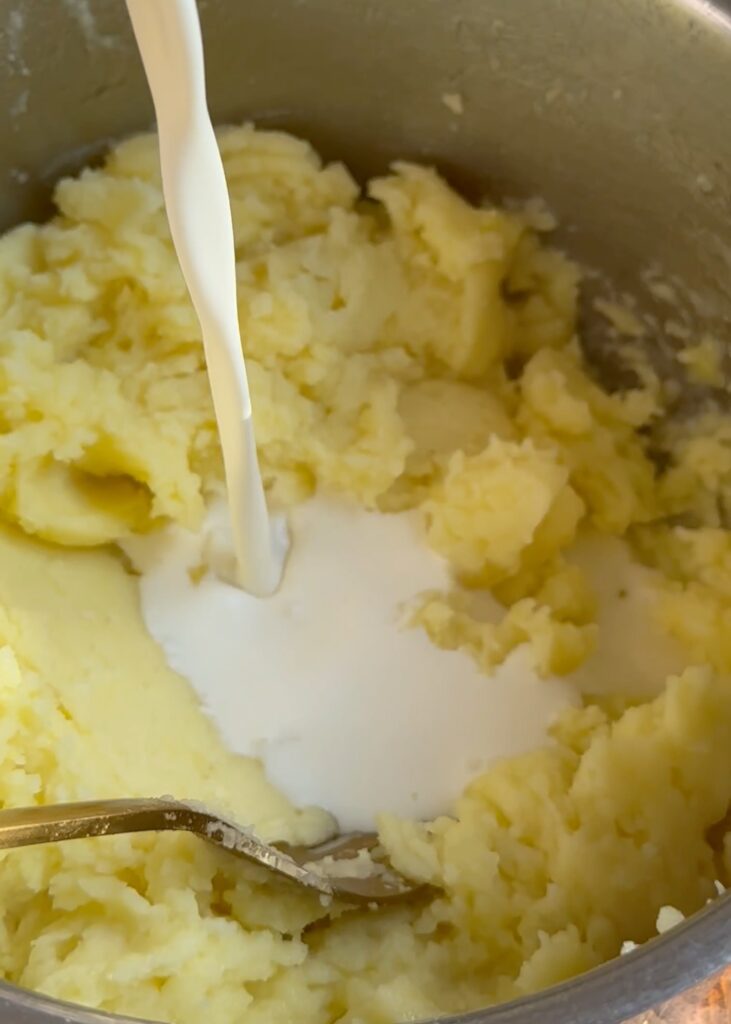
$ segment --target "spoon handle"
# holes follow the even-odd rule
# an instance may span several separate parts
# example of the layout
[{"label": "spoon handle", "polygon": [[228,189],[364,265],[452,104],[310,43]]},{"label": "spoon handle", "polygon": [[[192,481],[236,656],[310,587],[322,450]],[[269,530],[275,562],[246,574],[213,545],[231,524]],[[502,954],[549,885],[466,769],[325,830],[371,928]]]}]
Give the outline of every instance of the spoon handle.
[{"label": "spoon handle", "polygon": [[296,862],[286,853],[260,840],[250,831],[202,807],[171,799],[130,798],[91,801],[0,810],[0,850],[75,839],[144,832],[187,831],[275,873],[329,896],[333,893],[330,883]]},{"label": "spoon handle", "polygon": [[110,799],[0,810],[0,850],[73,839],[148,831],[184,829],[189,828],[179,816],[179,805],[172,801],[152,799]]}]

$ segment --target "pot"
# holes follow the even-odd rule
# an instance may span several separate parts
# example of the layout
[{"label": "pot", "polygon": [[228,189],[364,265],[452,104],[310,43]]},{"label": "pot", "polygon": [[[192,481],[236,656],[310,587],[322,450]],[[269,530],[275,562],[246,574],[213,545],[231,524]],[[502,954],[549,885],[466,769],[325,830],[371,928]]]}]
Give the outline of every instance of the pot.
[{"label": "pot", "polygon": [[[310,139],[325,157],[341,158],[362,177],[382,170],[396,156],[431,162],[469,196],[544,197],[560,219],[563,245],[650,311],[658,306],[658,289],[644,289],[654,270],[673,283],[677,314],[729,338],[731,330],[731,5],[728,0],[374,0],[248,0],[199,0],[206,46],[211,109],[218,123],[254,118],[262,125],[283,127]],[[49,215],[53,181],[98,156],[110,141],[154,124],[147,88],[121,0],[0,0],[0,228]],[[679,927],[618,960],[535,996],[452,1020],[452,1024],[616,1024],[632,1021],[728,1021],[731,1016],[731,894],[727,894]],[[0,1019],[23,1024],[102,1024],[116,1018],[60,1003],[9,985],[0,985]],[[602,352],[602,328],[589,320],[585,327],[596,351]]]}]

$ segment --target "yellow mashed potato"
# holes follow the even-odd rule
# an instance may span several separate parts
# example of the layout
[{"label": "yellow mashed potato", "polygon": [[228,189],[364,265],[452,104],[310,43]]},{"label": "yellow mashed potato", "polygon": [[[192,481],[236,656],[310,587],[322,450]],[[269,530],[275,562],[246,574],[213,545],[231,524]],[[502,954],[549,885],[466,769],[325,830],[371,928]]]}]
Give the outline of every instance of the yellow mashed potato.
[{"label": "yellow mashed potato", "polygon": [[[343,166],[323,166],[306,143],[245,127],[219,133],[234,214],[239,302],[263,471],[272,504],[291,506],[319,488],[385,511],[419,506],[431,546],[450,560],[463,589],[421,597],[413,621],[442,646],[467,649],[489,671],[519,643],[531,642],[544,672],[568,672],[585,659],[596,639],[592,590],[564,554],[583,529],[629,537],[639,555],[657,569],[658,617],[688,650],[688,668],[643,705],[616,699],[565,714],[547,748],[497,766],[471,784],[450,815],[430,824],[383,819],[382,838],[396,867],[439,888],[433,899],[383,910],[332,913],[192,837],[141,835],[48,846],[0,854],[0,974],[14,983],[107,1010],[174,1022],[390,1022],[472,1009],[539,989],[617,955],[624,940],[647,940],[665,903],[690,914],[715,893],[714,880],[731,881],[731,833],[720,827],[731,799],[731,542],[721,516],[731,480],[731,426],[717,416],[677,434],[674,458],[661,475],[642,445],[641,434],[662,408],[662,388],[648,375],[637,390],[607,395],[586,369],[575,333],[579,270],[543,240],[552,221],[537,205],[515,212],[469,206],[430,170],[403,164],[361,193]],[[170,243],[160,190],[156,140],[141,136],[114,150],[103,167],[57,185],[58,216],[46,226],[22,226],[0,241],[0,798],[5,807],[81,798],[173,793],[223,806],[270,837],[314,841],[329,829],[323,812],[295,809],[267,783],[258,764],[227,753],[184,681],[171,672],[141,623],[136,586],[113,542],[174,520],[194,529],[222,481],[221,460],[198,327]],[[488,587],[505,604],[503,621],[487,624],[471,612],[469,589]]]}]

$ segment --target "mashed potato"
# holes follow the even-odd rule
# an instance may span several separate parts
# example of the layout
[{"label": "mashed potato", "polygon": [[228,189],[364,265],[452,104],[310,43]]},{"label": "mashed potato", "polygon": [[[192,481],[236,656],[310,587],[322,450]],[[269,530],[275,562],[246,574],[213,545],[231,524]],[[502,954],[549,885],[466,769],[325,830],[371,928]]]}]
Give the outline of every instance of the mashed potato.
[{"label": "mashed potato", "polygon": [[[720,511],[731,487],[731,427],[717,416],[676,437],[674,458],[662,475],[644,449],[641,434],[661,411],[661,389],[651,380],[634,391],[607,395],[590,376],[576,336],[578,269],[543,241],[551,220],[536,206],[517,213],[468,205],[430,170],[403,164],[361,193],[343,166],[323,166],[304,142],[246,127],[219,134],[232,199],[239,299],[263,474],[272,504],[289,507],[318,489],[349,496],[369,508],[420,508],[430,544],[451,561],[461,589],[422,596],[413,618],[440,645],[468,650],[489,671],[519,643],[532,642],[544,672],[570,672],[591,652],[596,632],[591,587],[566,555],[583,530],[626,536],[657,574],[658,616],[688,650],[688,667],[648,703],[608,700],[564,715],[548,748],[498,765],[472,783],[449,816],[429,824],[383,819],[382,838],[396,867],[439,888],[434,899],[381,910],[327,914],[315,898],[273,886],[266,876],[188,836],[138,834],[0,854],[0,973],[9,981],[94,1007],[173,1022],[364,1022],[378,1024],[467,1010],[534,991],[619,954],[623,942],[648,939],[663,905],[691,914],[731,878],[731,834],[711,845],[731,799],[731,542]],[[0,241],[0,758],[0,796],[4,807],[81,798],[173,793],[221,805],[268,836],[312,843],[330,828],[324,812],[295,809],[267,783],[258,764],[227,753],[184,681],[171,672],[141,623],[136,586],[113,542],[174,520],[194,529],[222,483],[221,460],[198,327],[170,243],[160,190],[156,140],[141,136],[116,148],[103,167],[57,185],[58,216],[46,226],[22,226]],[[483,623],[468,598],[487,587],[504,603],[503,621]],[[692,512],[693,526],[672,525]]]}]

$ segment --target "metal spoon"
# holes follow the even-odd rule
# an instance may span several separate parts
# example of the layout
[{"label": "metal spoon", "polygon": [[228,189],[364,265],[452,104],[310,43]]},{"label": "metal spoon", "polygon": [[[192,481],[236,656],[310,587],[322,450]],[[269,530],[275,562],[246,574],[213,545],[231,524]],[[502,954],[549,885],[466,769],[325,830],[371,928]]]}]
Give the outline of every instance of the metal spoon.
[{"label": "metal spoon", "polygon": [[347,874],[347,862],[363,850],[372,851],[378,846],[377,835],[370,833],[357,833],[339,836],[315,847],[272,845],[259,840],[250,830],[198,804],[164,797],[159,799],[129,799],[101,800],[4,810],[0,811],[0,850],[73,839],[151,831],[186,831],[265,868],[328,899],[336,898],[355,903],[381,903],[410,894],[418,888],[386,865],[374,861],[374,871],[363,877]]}]

